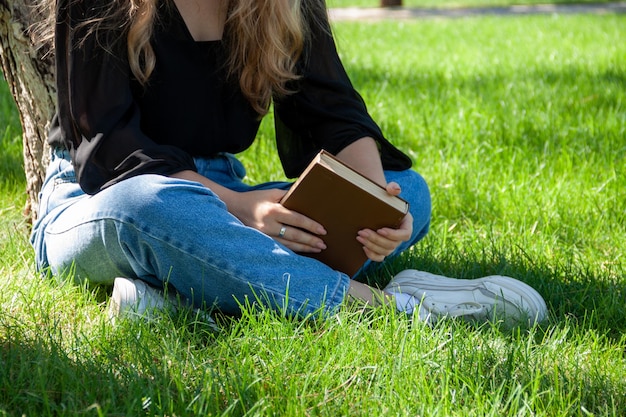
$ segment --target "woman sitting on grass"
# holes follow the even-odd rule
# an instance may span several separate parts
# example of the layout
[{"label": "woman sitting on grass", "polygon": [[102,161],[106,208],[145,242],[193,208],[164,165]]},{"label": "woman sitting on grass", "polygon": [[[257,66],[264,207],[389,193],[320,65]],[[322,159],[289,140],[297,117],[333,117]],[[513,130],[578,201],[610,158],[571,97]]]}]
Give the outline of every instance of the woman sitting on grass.
[{"label": "woman sitting on grass", "polygon": [[369,259],[358,274],[401,253],[427,234],[431,208],[428,188],[421,176],[411,169],[411,160],[387,141],[349,80],[336,51],[323,0],[58,0],[53,11],[58,107],[48,138],[53,154],[41,195],[40,217],[32,234],[38,267],[56,274],[73,273],[76,279],[113,286],[112,304],[117,313],[162,305],[165,287],[196,308],[217,308],[227,314],[236,314],[246,297],[298,316],[333,313],[352,299],[375,305],[387,303],[429,322],[445,316],[461,316],[476,320],[488,320],[495,311],[508,319],[542,320],[546,309],[541,296],[530,287],[509,277],[489,277],[477,280],[455,280],[413,270],[403,271],[381,292],[302,254],[325,251],[324,226],[279,204],[290,183],[244,184],[245,169],[235,156],[253,144],[262,117],[274,106],[277,148],[287,177],[296,177],[319,150],[325,149],[385,187],[389,194],[402,196],[412,207],[397,229],[361,230],[356,237]]}]

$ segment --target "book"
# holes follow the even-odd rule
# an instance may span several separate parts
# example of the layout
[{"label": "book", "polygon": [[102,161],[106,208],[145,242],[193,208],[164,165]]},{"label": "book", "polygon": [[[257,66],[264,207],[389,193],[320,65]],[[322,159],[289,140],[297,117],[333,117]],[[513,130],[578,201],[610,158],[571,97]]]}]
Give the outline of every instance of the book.
[{"label": "book", "polygon": [[310,163],[281,200],[281,204],[288,209],[296,211],[320,223],[327,231],[326,235],[320,236],[328,247],[320,253],[304,253],[302,254],[320,260],[335,269],[352,276],[358,271],[367,259],[362,246],[356,239],[358,231],[364,229],[376,230],[385,227],[397,228],[409,209],[409,203],[399,197],[388,194],[385,188],[364,176],[323,149]]}]

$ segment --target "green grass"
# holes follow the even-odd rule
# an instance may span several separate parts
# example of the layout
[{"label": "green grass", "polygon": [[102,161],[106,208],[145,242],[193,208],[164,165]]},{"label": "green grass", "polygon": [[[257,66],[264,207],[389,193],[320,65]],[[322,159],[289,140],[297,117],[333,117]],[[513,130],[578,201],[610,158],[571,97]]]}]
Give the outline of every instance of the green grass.
[{"label": "green grass", "polygon": [[[390,139],[408,153],[431,186],[434,208],[431,234],[408,254],[370,281],[384,283],[393,272],[410,267],[467,278],[496,273],[511,275],[535,286],[547,300],[551,315],[545,324],[529,331],[443,322],[431,328],[385,311],[345,311],[328,321],[299,322],[248,307],[240,320],[224,319],[222,333],[215,333],[188,313],[161,316],[155,323],[107,323],[104,292],[39,278],[33,270],[33,259],[21,215],[24,181],[21,172],[17,118],[5,106],[0,118],[11,126],[0,142],[1,179],[0,280],[0,415],[299,415],[552,416],[625,415],[626,407],[625,211],[626,188],[626,16],[571,16],[561,17],[486,18],[370,24],[346,23],[336,24],[337,41],[348,71]],[[272,152],[271,123],[264,122],[259,142],[242,156],[249,167],[259,160],[265,161],[249,171],[250,181],[282,178],[278,160]]]},{"label": "green grass", "polygon": [[[518,5],[534,5],[550,3],[552,4],[601,3],[610,3],[612,0],[556,0],[552,1],[538,0],[441,0],[403,0],[402,5],[406,7],[446,8],[469,7],[488,7]],[[328,7],[380,7],[381,1],[379,0],[327,0]]]}]

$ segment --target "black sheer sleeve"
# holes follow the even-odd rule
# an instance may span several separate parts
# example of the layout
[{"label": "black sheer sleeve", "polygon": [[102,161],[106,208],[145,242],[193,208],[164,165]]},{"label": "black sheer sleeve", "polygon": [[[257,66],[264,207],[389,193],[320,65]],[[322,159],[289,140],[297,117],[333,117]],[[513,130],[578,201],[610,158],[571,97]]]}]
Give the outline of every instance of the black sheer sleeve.
[{"label": "black sheer sleeve", "polygon": [[372,120],[361,97],[353,87],[338,55],[327,17],[321,23],[310,23],[313,29],[310,41],[300,62],[299,70],[302,78],[291,87],[297,92],[275,101],[275,121],[278,151],[287,177],[297,177],[321,148],[335,154],[354,141],[368,136],[373,138],[378,142],[384,169],[403,170],[411,167],[411,160],[387,141],[377,124]]},{"label": "black sheer sleeve", "polygon": [[[52,146],[63,146],[70,151],[80,185],[85,192],[92,194],[126,178],[145,173],[169,175],[187,169],[195,170],[195,165],[190,155],[176,147],[157,144],[143,133],[140,126],[140,111],[132,95],[131,78],[125,50],[125,42],[116,42],[120,45],[114,51],[96,34],[85,35],[87,27],[81,24],[97,15],[100,7],[107,7],[107,0],[90,0],[80,1],[58,0],[57,5],[57,18],[55,39],[57,88],[58,100],[57,114],[58,124],[53,124],[50,140]],[[123,36],[112,32],[111,36]]]}]

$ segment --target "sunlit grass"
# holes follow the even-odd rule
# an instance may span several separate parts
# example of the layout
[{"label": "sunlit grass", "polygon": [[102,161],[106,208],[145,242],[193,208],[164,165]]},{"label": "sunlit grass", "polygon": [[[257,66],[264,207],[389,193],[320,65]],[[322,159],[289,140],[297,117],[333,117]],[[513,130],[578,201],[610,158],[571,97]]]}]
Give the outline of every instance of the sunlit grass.
[{"label": "sunlit grass", "polygon": [[[610,3],[610,0],[602,0],[598,1],[592,0],[557,0],[548,2],[543,0],[447,0],[402,0],[403,7],[419,7],[442,8],[469,7],[488,7],[499,6],[522,5],[534,5],[550,3],[553,4],[574,4],[597,3]],[[328,7],[379,7],[381,4],[381,0],[327,0]]]},{"label": "sunlit grass", "polygon": [[[514,276],[535,286],[549,303],[550,317],[545,324],[529,331],[443,322],[432,328],[382,309],[366,312],[347,310],[327,321],[295,321],[273,312],[246,307],[240,319],[223,318],[221,333],[215,333],[189,312],[162,316],[155,322],[109,324],[105,310],[106,292],[41,278],[34,272],[33,257],[21,211],[24,200],[18,119],[13,109],[3,108],[0,117],[9,126],[0,143],[1,172],[0,267],[0,413],[11,415],[298,415],[550,416],[623,415],[626,411],[626,348],[625,275],[626,231],[624,178],[626,171],[626,17],[567,16],[364,24],[344,23],[335,25],[339,48],[350,75],[389,138],[410,155],[430,185],[434,201],[431,233],[409,253],[369,280],[383,284],[393,272],[409,267],[466,278],[498,273]],[[252,182],[283,178],[273,146],[270,118],[263,125],[259,142],[242,156]],[[2,84],[0,99],[8,97]]]}]

